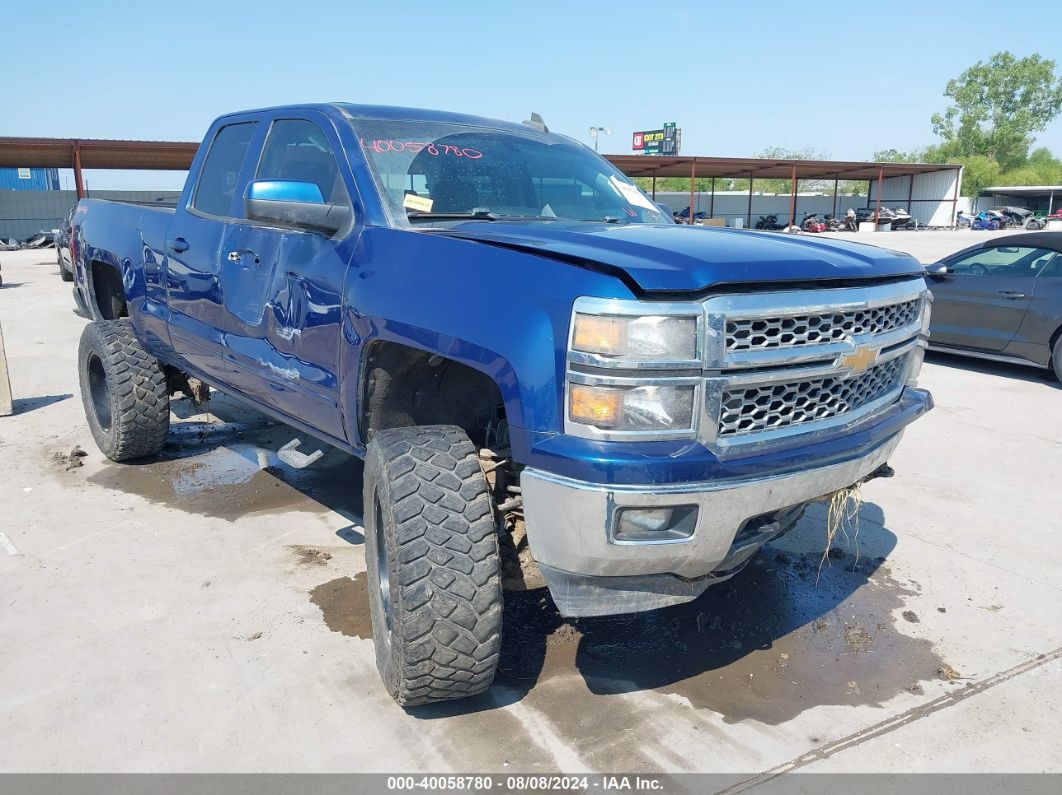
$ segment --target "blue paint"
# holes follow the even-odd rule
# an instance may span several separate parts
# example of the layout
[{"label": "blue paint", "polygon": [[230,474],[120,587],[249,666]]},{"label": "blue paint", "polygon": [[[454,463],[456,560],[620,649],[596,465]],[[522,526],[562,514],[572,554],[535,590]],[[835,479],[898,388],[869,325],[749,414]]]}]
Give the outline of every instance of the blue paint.
[{"label": "blue paint", "polygon": [[[221,117],[207,132],[208,143],[222,126],[246,121],[256,124],[242,168],[231,176],[234,187],[228,218],[203,215],[190,202],[208,147],[199,148],[177,209],[169,210],[95,200],[82,200],[75,222],[78,297],[85,306],[93,306],[86,264],[94,260],[122,271],[132,324],[152,354],[283,420],[355,454],[363,455],[366,441],[358,428],[360,377],[367,347],[377,339],[397,342],[453,359],[488,375],[500,387],[517,461],[571,477],[614,483],[667,483],[778,472],[850,456],[888,438],[929,408],[928,394],[908,388],[900,401],[868,427],[791,449],[718,460],[708,449],[691,442],[594,442],[563,434],[563,385],[569,318],[576,297],[652,298],[656,294],[699,296],[736,285],[837,283],[873,278],[921,275],[921,265],[910,256],[854,244],[740,231],[647,224],[583,223],[559,220],[511,221],[455,221],[417,225],[391,222],[354,128],[358,119],[415,119],[529,132],[524,126],[446,113],[350,105],[315,105],[254,111]],[[283,181],[252,182],[272,120],[305,119],[318,125],[338,161],[341,180],[356,220],[338,237],[271,226],[243,218],[243,195],[287,201],[334,201],[312,183]],[[564,137],[543,134],[541,139],[571,145]]]}]

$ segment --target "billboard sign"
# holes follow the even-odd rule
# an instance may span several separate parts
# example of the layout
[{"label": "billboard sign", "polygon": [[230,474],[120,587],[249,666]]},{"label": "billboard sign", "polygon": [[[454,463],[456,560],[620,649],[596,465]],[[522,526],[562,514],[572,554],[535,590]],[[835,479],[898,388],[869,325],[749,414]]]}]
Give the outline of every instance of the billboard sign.
[{"label": "billboard sign", "polygon": [[673,121],[663,125],[661,129],[633,132],[632,141],[632,149],[635,154],[658,155],[678,155],[680,148],[681,132]]}]

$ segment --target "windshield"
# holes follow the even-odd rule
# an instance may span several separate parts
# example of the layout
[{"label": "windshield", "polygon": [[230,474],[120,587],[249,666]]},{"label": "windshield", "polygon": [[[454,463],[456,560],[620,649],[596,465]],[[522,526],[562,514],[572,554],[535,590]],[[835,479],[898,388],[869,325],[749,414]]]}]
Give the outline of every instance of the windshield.
[{"label": "windshield", "polygon": [[539,218],[622,223],[668,223],[672,222],[624,174],[588,149],[569,139],[528,130],[527,134],[448,123],[359,119],[352,121],[392,224],[401,225],[474,217],[489,220],[520,218]]}]

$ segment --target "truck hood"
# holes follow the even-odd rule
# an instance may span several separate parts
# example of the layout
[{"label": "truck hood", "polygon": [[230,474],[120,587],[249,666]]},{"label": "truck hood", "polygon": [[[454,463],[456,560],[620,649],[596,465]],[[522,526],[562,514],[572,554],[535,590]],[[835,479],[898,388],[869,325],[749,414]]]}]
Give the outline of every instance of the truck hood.
[{"label": "truck hood", "polygon": [[705,227],[670,225],[583,223],[556,221],[515,222],[493,221],[467,221],[431,232],[569,261],[616,274],[644,292],[695,292],[720,285],[774,282],[878,279],[924,273],[921,264],[909,255],[874,246],[811,236]]}]

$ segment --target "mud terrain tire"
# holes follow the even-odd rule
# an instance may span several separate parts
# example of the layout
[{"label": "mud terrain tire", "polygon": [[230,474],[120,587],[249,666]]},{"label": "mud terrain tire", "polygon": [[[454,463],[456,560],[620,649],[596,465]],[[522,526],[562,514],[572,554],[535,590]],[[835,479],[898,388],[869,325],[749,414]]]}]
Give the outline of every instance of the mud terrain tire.
[{"label": "mud terrain tire", "polygon": [[465,432],[456,426],[424,426],[378,431],[367,448],[364,483],[364,520],[370,608],[377,665],[388,692],[402,706],[414,706],[475,695],[486,691],[492,683],[499,658],[502,622],[502,597],[499,550],[491,500],[475,449]]},{"label": "mud terrain tire", "polygon": [[118,462],[154,456],[163,448],[169,428],[170,405],[166,378],[161,365],[143,349],[136,337],[128,319],[91,322],[82,331],[78,357],[79,379],[83,403],[91,432],[99,448],[109,459]]}]

